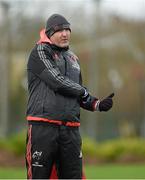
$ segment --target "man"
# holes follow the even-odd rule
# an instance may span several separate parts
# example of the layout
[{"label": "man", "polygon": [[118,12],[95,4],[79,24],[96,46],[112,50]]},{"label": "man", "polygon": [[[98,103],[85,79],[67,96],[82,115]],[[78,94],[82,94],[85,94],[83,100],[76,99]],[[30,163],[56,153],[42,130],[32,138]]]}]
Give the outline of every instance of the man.
[{"label": "man", "polygon": [[40,35],[40,39],[31,52],[29,58],[27,67],[28,73],[28,83],[29,97],[27,109],[27,117],[29,128],[28,127],[26,160],[28,179],[49,179],[54,163],[57,170],[57,175],[59,179],[82,179],[82,165],[81,142],[81,137],[79,132],[80,120],[80,107],[90,111],[107,111],[111,108],[113,103],[112,100],[113,94],[102,100],[100,100],[90,95],[86,88],[82,86],[82,84],[80,68],[77,56],[69,50],[69,43],[71,31],[70,24],[62,15],[54,14],[49,17],[46,24],[46,28],[41,31]]}]

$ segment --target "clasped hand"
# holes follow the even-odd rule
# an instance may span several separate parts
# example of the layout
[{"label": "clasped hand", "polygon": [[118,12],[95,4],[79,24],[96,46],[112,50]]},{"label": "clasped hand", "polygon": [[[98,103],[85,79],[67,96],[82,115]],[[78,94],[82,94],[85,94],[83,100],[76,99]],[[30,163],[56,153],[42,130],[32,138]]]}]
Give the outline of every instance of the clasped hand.
[{"label": "clasped hand", "polygon": [[113,105],[113,101],[112,98],[114,97],[114,93],[112,93],[108,96],[105,98],[101,100],[98,99],[92,96],[87,92],[86,91],[84,96],[82,96],[81,101],[84,106],[88,109],[96,111],[107,111],[111,109]]},{"label": "clasped hand", "polygon": [[100,111],[107,111],[111,109],[113,105],[113,101],[112,98],[114,97],[114,93],[111,93],[109,96],[101,100],[98,100],[96,103],[96,109],[98,109]]}]

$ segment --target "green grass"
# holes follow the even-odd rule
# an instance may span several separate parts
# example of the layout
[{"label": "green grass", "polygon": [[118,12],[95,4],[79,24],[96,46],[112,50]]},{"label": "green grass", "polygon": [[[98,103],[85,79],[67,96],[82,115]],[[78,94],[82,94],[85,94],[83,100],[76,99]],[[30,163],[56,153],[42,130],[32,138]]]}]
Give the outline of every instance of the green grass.
[{"label": "green grass", "polygon": [[0,179],[26,179],[26,171],[24,169],[20,168],[0,168]]},{"label": "green grass", "polygon": [[[84,169],[85,169],[85,173],[87,177],[87,179],[145,179],[145,164],[143,165],[110,165],[106,164],[108,165],[90,166],[86,165]],[[0,168],[0,179],[26,179],[26,173],[25,169],[19,168]]]},{"label": "green grass", "polygon": [[85,167],[85,171],[87,178],[92,179],[145,179],[145,165],[102,165],[98,166],[87,166]]}]

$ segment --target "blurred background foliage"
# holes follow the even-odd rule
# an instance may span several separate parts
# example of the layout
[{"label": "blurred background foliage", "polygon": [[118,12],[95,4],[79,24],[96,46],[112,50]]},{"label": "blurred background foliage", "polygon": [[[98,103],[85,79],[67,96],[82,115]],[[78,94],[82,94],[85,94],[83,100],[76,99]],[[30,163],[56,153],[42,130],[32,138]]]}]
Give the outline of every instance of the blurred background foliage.
[{"label": "blurred background foliage", "polygon": [[[81,110],[81,132],[84,137],[89,137],[89,141],[85,139],[84,153],[91,153],[98,157],[104,157],[103,152],[108,160],[111,158],[117,159],[122,153],[126,153],[126,149],[132,153],[140,155],[145,153],[145,149],[141,147],[142,142],[144,146],[145,130],[145,50],[145,19],[128,18],[114,13],[107,13],[102,6],[104,0],[78,1],[79,2],[67,1],[54,1],[48,0],[37,1],[35,0],[17,1],[0,0],[0,32],[1,36],[0,47],[0,75],[1,79],[0,84],[0,134],[2,145],[5,138],[11,138],[18,133],[25,132],[27,125],[25,118],[26,107],[28,95],[27,90],[27,60],[31,49],[39,39],[39,31],[45,27],[45,23],[48,17],[53,13],[61,13],[70,21],[72,26],[71,49],[76,53],[79,58],[82,69],[82,73],[84,84],[95,97],[102,98],[113,92],[115,93],[113,109],[107,113],[91,112]],[[25,146],[19,140],[14,138],[9,145],[18,155]],[[110,140],[111,145],[103,144],[98,148],[96,141],[102,143]],[[124,138],[125,140],[116,142],[115,138]],[[133,145],[128,144],[131,137],[133,140]],[[20,144],[21,148],[17,148]],[[25,138],[23,134],[22,139]],[[133,138],[140,138],[138,140]]]},{"label": "blurred background foliage", "polygon": [[[93,164],[114,163],[144,163],[145,161],[145,139],[143,138],[117,138],[99,142],[91,138],[85,137],[83,137],[83,143],[82,150],[85,164]],[[26,151],[25,144],[26,140],[25,142],[26,131],[21,131],[21,133],[17,133],[7,138],[1,139],[0,142],[0,148],[3,156],[4,154],[9,154],[12,156],[9,158],[15,157],[19,158],[24,157],[24,155]],[[23,159],[19,162],[19,166],[24,165],[24,159]],[[7,156],[5,160],[10,163],[10,161]],[[1,158],[0,156],[0,162],[2,162]]]}]

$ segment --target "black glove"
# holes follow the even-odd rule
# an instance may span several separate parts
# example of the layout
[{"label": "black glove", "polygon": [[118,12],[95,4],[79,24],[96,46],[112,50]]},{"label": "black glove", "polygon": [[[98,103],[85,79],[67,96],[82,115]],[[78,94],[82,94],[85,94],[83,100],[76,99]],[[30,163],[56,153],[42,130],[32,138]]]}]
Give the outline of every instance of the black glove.
[{"label": "black glove", "polygon": [[97,105],[97,109],[100,111],[107,111],[112,108],[113,104],[113,100],[112,99],[114,95],[114,93],[111,94],[107,97],[102,100],[98,100]]},{"label": "black glove", "polygon": [[97,98],[92,96],[86,91],[85,92],[85,93],[82,97],[81,95],[80,102],[82,108],[83,106],[83,108],[88,110],[93,111],[95,110],[95,106],[94,106],[96,101],[99,100]]}]

